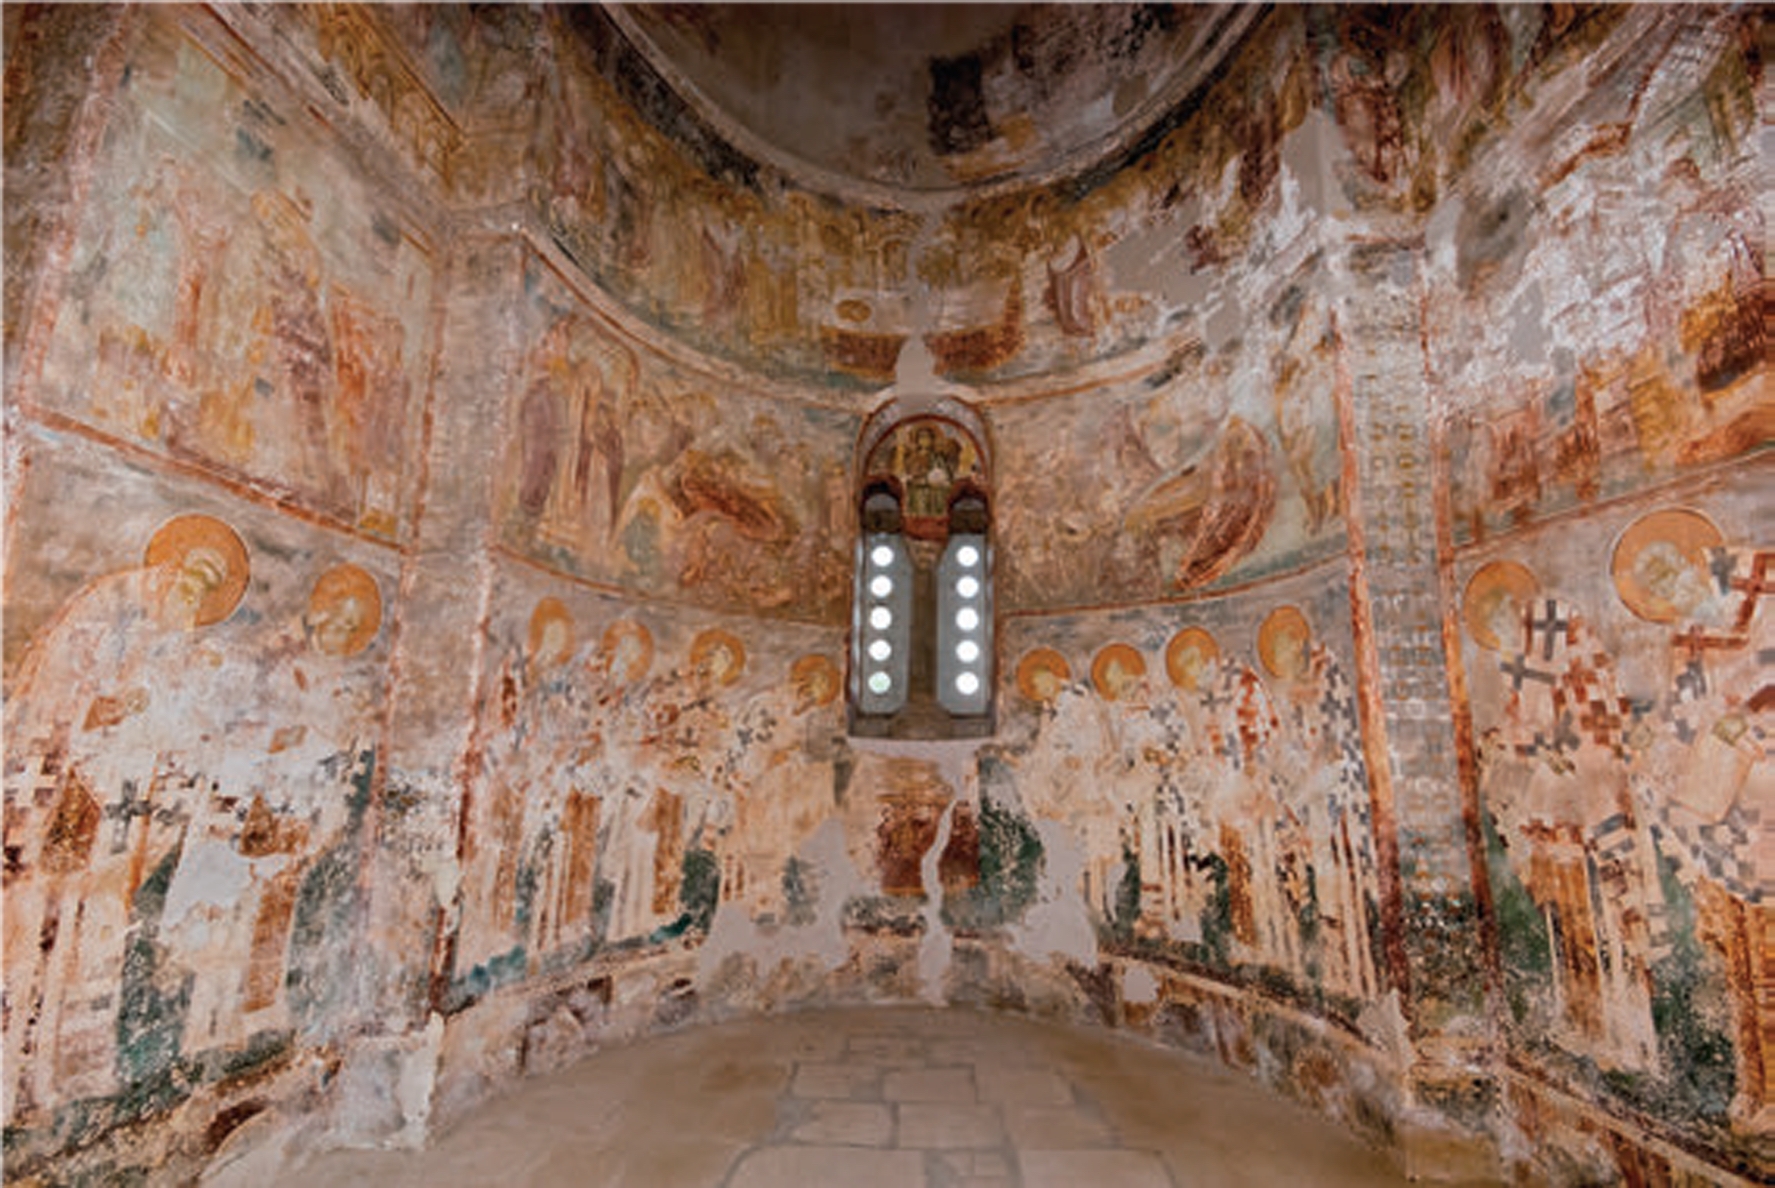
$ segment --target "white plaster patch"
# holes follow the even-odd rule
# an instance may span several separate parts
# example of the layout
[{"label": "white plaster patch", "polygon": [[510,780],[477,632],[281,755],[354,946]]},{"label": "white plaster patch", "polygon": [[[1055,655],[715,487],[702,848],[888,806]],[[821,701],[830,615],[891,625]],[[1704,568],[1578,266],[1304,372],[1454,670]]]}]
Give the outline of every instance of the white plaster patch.
[{"label": "white plaster patch", "polygon": [[952,801],[941,818],[937,838],[924,855],[921,865],[922,880],[927,892],[924,912],[925,927],[917,958],[921,997],[934,1005],[942,1005],[944,981],[953,957],[953,938],[941,920],[942,895],[939,869],[940,857],[947,847],[952,832],[956,801]]},{"label": "white plaster patch", "polygon": [[1043,874],[1036,904],[1028,911],[1023,922],[1010,930],[1014,949],[1038,960],[1055,954],[1091,966],[1097,961],[1097,941],[1078,890],[1086,861],[1081,846],[1061,824],[1045,820],[1036,822],[1044,853]]},{"label": "white plaster patch", "polygon": [[1123,997],[1125,1001],[1138,1004],[1145,1004],[1157,1001],[1160,989],[1160,984],[1155,976],[1143,965],[1134,965],[1127,969],[1123,982]]},{"label": "white plaster patch", "polygon": [[1114,288],[1126,291],[1155,291],[1168,308],[1192,308],[1207,300],[1215,286],[1215,279],[1209,273],[1196,273],[1177,253],[1182,238],[1177,228],[1185,228],[1197,221],[1201,206],[1199,201],[1192,199],[1179,204],[1174,217],[1167,223],[1134,229],[1106,248],[1102,257],[1109,277],[1114,277]]},{"label": "white plaster patch", "polygon": [[199,841],[180,861],[168,892],[163,921],[169,927],[177,926],[199,906],[208,905],[226,909],[237,903],[251,886],[254,867],[228,844],[211,841]]},{"label": "white plaster patch", "polygon": [[1229,290],[1227,291],[1209,313],[1203,324],[1203,339],[1210,351],[1219,351],[1235,339],[1246,324],[1245,310]]},{"label": "white plaster patch", "polygon": [[434,1011],[430,1016],[425,1030],[417,1044],[400,1064],[395,1092],[396,1099],[402,1118],[402,1129],[389,1141],[391,1146],[412,1149],[422,1147],[426,1140],[429,1116],[444,1031],[443,1017]]},{"label": "white plaster patch", "polygon": [[758,927],[742,904],[729,902],[719,906],[707,936],[697,952],[696,981],[707,984],[727,958],[738,954],[753,958],[762,972],[783,963],[811,960],[832,971],[847,962],[851,952],[843,931],[843,905],[850,897],[868,892],[848,852],[841,822],[832,817],[823,822],[797,855],[810,866],[817,886],[816,913],[813,923],[801,927],[783,926],[768,930]]},{"label": "white plaster patch", "polygon": [[1337,166],[1350,159],[1350,153],[1335,123],[1327,113],[1316,107],[1307,112],[1300,125],[1282,141],[1279,155],[1283,170],[1298,180],[1299,200],[1306,211],[1333,217],[1349,214],[1347,197],[1338,181]]},{"label": "white plaster patch", "polygon": [[429,864],[434,895],[438,904],[447,908],[454,902],[460,884],[462,874],[460,865],[453,856],[445,856]]},{"label": "white plaster patch", "polygon": [[1366,1004],[1358,1016],[1357,1025],[1362,1034],[1372,1039],[1402,1063],[1409,1063],[1413,1057],[1409,1027],[1400,1002],[1397,989],[1388,992],[1384,997]]},{"label": "white plaster patch", "polygon": [[862,891],[863,881],[850,855],[841,822],[835,818],[827,818],[801,851],[820,879],[815,923],[805,928],[791,931],[797,942],[794,953],[816,959],[829,969],[835,969],[849,959],[850,948],[843,931],[843,905],[848,898]]},{"label": "white plaster patch", "polygon": [[1454,194],[1436,206],[1426,223],[1424,234],[1426,274],[1430,279],[1448,281],[1454,277],[1457,264],[1457,232],[1464,209],[1464,204],[1459,194]]},{"label": "white plaster patch", "polygon": [[1519,294],[1509,313],[1511,347],[1520,361],[1529,365],[1545,364],[1547,357],[1547,335],[1544,307],[1539,282],[1531,282],[1525,290]]}]

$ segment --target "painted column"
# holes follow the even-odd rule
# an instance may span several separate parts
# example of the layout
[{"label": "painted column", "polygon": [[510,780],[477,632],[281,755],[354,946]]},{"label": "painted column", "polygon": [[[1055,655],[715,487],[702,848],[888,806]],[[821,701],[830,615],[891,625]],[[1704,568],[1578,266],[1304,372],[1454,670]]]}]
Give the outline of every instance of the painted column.
[{"label": "painted column", "polygon": [[1488,909],[1473,867],[1475,809],[1461,776],[1444,634],[1445,596],[1434,495],[1431,408],[1419,327],[1420,250],[1414,241],[1349,244],[1341,256],[1344,297],[1337,312],[1347,374],[1339,385],[1349,498],[1354,625],[1360,674],[1359,690],[1383,884],[1384,940],[1392,985],[1398,987],[1411,1045],[1411,1066],[1406,1076],[1407,1114],[1400,1138],[1412,1173],[1447,1173],[1451,1160],[1490,1159],[1482,1147],[1493,1091],[1484,1061],[1490,1024],[1486,1020]]},{"label": "painted column", "polygon": [[371,940],[377,951],[389,1046],[402,1055],[391,1060],[371,1043],[360,1050],[366,1066],[379,1060],[380,1077],[397,1077],[396,1086],[380,1086],[376,1076],[347,1080],[338,1115],[343,1129],[350,1130],[352,1085],[367,1093],[393,1091],[402,1108],[400,1143],[423,1140],[442,1029],[436,991],[449,969],[447,946],[458,905],[460,821],[477,766],[475,722],[483,675],[484,627],[492,586],[492,472],[504,428],[510,380],[519,370],[517,315],[523,248],[516,236],[485,234],[458,237],[438,315],[441,345],[429,405],[425,490],[416,545],[406,557],[402,578],[404,614],[393,649],[391,708],[372,881]]}]

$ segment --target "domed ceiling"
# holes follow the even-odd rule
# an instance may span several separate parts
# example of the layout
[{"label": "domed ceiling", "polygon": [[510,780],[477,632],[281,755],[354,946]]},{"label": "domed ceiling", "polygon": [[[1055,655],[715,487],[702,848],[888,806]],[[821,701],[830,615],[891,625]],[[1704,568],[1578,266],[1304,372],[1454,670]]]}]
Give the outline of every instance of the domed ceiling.
[{"label": "domed ceiling", "polygon": [[959,190],[1017,184],[1078,170],[1133,139],[1205,81],[1258,14],[1253,6],[940,4],[663,4],[609,6],[611,18],[672,87],[745,155],[772,161],[814,188],[888,205],[916,205]]}]

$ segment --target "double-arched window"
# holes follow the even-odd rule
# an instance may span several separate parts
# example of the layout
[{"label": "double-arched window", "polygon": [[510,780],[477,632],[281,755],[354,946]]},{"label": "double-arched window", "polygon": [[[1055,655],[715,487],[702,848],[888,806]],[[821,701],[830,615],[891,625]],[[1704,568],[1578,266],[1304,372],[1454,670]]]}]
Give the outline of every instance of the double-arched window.
[{"label": "double-arched window", "polygon": [[993,702],[992,538],[985,463],[979,436],[957,421],[940,415],[905,418],[871,435],[863,465],[853,605],[851,664],[851,727],[853,734],[921,738],[966,737],[990,733]]}]

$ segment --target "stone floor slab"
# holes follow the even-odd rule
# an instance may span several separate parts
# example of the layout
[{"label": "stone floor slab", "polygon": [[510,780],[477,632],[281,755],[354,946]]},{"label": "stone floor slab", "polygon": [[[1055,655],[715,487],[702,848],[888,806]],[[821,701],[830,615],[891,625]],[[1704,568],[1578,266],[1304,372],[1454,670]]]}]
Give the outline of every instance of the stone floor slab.
[{"label": "stone floor slab", "polygon": [[1210,1061],[1101,1031],[974,1011],[873,1008],[714,1025],[605,1049],[562,1071],[537,1077],[439,1127],[425,1151],[338,1151],[254,1180],[255,1187],[467,1188],[487,1184],[605,1188],[1178,1188],[1405,1188],[1408,1182],[1388,1160],[1317,1115]]},{"label": "stone floor slab", "polygon": [[805,1063],[797,1067],[790,1089],[791,1095],[807,1098],[833,1098],[859,1100],[880,1099],[883,1070],[873,1065],[856,1063]]},{"label": "stone floor slab", "polygon": [[767,1147],[750,1153],[736,1166],[729,1181],[729,1188],[915,1188],[924,1188],[924,1154],[915,1151],[875,1150],[838,1146]]},{"label": "stone floor slab", "polygon": [[898,1102],[941,1102],[961,1104],[976,1102],[976,1092],[971,1068],[964,1066],[959,1067],[888,1071],[883,1081],[882,1094],[886,1100]]},{"label": "stone floor slab", "polygon": [[885,1147],[890,1144],[894,1130],[894,1119],[891,1106],[881,1103],[825,1099],[812,1102],[808,1118],[791,1129],[790,1136],[794,1141],[819,1145],[844,1145]]},{"label": "stone floor slab", "polygon": [[1004,1107],[1006,1125],[1013,1143],[1020,1148],[1037,1149],[1068,1149],[1101,1147],[1115,1145],[1114,1135],[1101,1116],[1074,1106],[1012,1106]]},{"label": "stone floor slab", "polygon": [[[1084,1188],[1087,1184],[1118,1188],[1173,1188],[1172,1180],[1163,1162],[1153,1152],[1122,1150],[1074,1150],[1070,1151],[1026,1151],[1019,1154],[1025,1188]],[[1311,1183],[1310,1175],[1299,1183]]]},{"label": "stone floor slab", "polygon": [[964,1105],[948,1103],[905,1103],[898,1106],[899,1124],[897,1145],[904,1148],[948,1149],[953,1148],[994,1148],[1005,1143],[1005,1136],[997,1108],[989,1105]]}]

